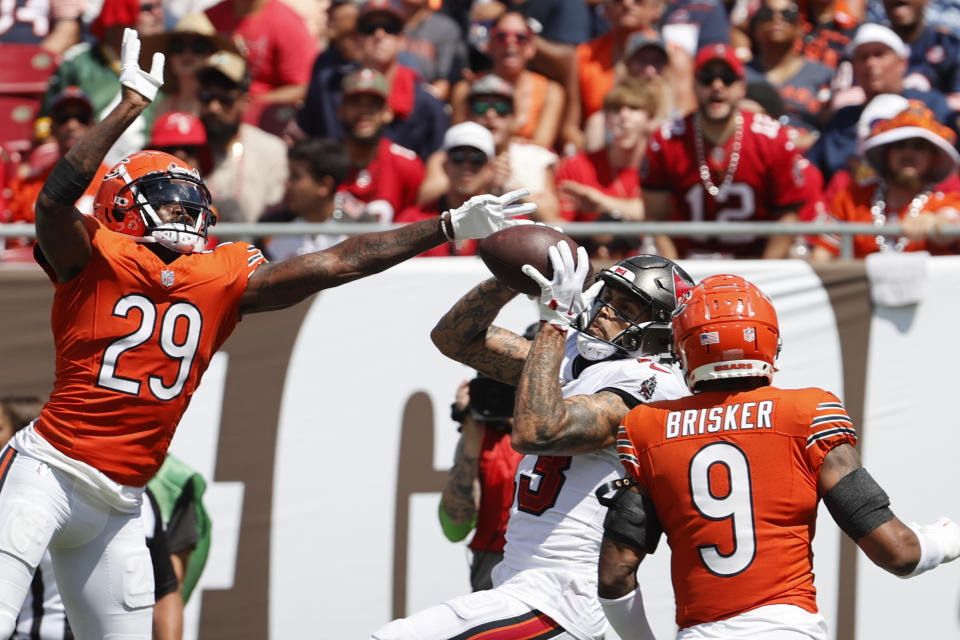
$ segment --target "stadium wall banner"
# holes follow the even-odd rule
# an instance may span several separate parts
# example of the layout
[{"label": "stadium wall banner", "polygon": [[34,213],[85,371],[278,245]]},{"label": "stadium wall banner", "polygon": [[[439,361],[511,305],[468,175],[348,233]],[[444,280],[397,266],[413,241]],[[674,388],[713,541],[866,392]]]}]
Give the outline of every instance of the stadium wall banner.
[{"label": "stadium wall banner", "polygon": [[[209,480],[205,501],[215,523],[208,565],[185,611],[186,639],[364,639],[383,623],[468,591],[468,549],[451,543],[441,536],[436,509],[459,436],[447,410],[459,383],[474,372],[442,356],[428,339],[435,322],[464,292],[490,274],[479,260],[462,257],[412,260],[379,275],[324,292],[291,309],[246,317],[213,361],[170,448]],[[905,521],[931,522],[943,514],[958,519],[960,429],[955,406],[960,340],[949,338],[953,318],[960,316],[960,257],[915,259],[908,265],[885,259],[869,263],[841,261],[815,268],[802,261],[689,261],[682,264],[696,278],[723,272],[738,273],[756,282],[774,300],[784,340],[776,386],[825,388],[840,395],[858,428],[864,464],[890,495],[894,511]],[[960,562],[904,582],[873,566],[838,529],[822,506],[813,551],[819,603],[834,639],[857,640],[915,637],[960,639]],[[52,288],[39,270],[0,269],[0,393],[48,393],[52,385],[54,357],[49,325]],[[673,637],[673,599],[669,579],[669,546],[663,545],[641,565],[640,577],[649,616],[659,638]],[[536,305],[521,295],[502,310],[497,324],[519,332],[537,319]]]}]

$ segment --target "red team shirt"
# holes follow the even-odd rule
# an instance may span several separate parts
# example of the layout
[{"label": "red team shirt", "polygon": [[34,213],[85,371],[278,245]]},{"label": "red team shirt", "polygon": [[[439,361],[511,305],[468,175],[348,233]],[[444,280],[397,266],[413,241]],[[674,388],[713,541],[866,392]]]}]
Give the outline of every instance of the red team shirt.
[{"label": "red team shirt", "polygon": [[767,387],[740,393],[713,392],[639,406],[628,414],[618,435],[617,452],[628,473],[650,494],[672,551],[671,571],[677,606],[676,621],[680,628],[725,619],[761,606],[789,603],[810,612],[817,612],[810,545],[815,529],[818,501],[818,478],[824,457],[835,445],[856,443],[856,432],[841,402],[833,394],[817,388],[790,390]]},{"label": "red team shirt", "polygon": [[[415,204],[418,190],[425,173],[423,164],[416,153],[385,138],[381,138],[377,155],[366,168],[360,169],[351,167],[344,182],[339,186],[338,191],[349,193],[362,202],[367,203],[377,200],[386,200],[392,207],[392,217]],[[382,220],[387,223],[392,220]]]},{"label": "red team shirt", "polygon": [[[732,182],[726,192],[713,197],[707,193],[700,179],[695,142],[693,115],[667,123],[654,134],[649,142],[640,177],[644,190],[669,190],[672,194],[672,221],[776,221],[786,210],[798,208],[806,199],[801,158],[785,131],[776,121],[764,115],[741,111],[744,119],[741,154]],[[729,253],[736,257],[760,257],[767,242],[767,237],[749,236],[673,238],[680,257],[688,257],[690,253]],[[711,170],[711,181],[718,187],[722,184],[736,137],[732,136],[718,149],[704,139],[704,155]]]},{"label": "red team shirt", "polygon": [[[636,167],[628,167],[618,170],[614,168],[610,162],[606,148],[590,152],[581,152],[562,161],[555,178],[558,185],[567,180],[590,186],[609,196],[622,199],[641,198],[639,175]],[[597,220],[601,211],[587,212],[577,211],[572,201],[560,195],[561,215],[566,221],[588,222]]]},{"label": "red team shirt", "polygon": [[64,284],[56,284],[51,317],[57,356],[55,386],[35,425],[35,431],[65,455],[90,465],[122,485],[143,486],[161,466],[173,433],[212,357],[239,322],[239,304],[251,273],[266,261],[255,247],[242,243],[227,243],[211,251],[182,255],[168,266],[145,246],[124,235],[107,230],[94,217],[84,217],[93,248],[91,260],[80,274]]}]

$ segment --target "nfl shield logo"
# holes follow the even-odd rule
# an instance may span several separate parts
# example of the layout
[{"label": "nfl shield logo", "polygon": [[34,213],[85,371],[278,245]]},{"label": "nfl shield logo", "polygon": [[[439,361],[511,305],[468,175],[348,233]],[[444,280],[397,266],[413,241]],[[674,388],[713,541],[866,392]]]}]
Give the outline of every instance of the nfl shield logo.
[{"label": "nfl shield logo", "polygon": [[163,270],[161,273],[161,284],[166,287],[171,287],[174,283],[174,271],[170,270]]}]

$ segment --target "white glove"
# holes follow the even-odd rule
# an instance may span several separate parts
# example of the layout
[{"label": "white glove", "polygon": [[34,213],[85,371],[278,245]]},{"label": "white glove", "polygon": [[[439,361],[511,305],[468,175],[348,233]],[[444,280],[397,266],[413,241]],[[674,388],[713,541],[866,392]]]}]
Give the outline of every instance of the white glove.
[{"label": "white glove", "polygon": [[457,241],[468,239],[480,239],[504,228],[518,224],[532,224],[531,220],[513,220],[512,217],[534,213],[538,206],[534,203],[528,203],[506,206],[529,195],[529,190],[521,189],[498,196],[494,196],[489,194],[474,196],[458,208],[449,211],[453,238]]},{"label": "white glove", "polygon": [[590,267],[588,256],[585,248],[578,247],[575,267],[573,254],[567,242],[561,241],[555,246],[549,247],[548,254],[553,270],[553,277],[550,281],[534,267],[528,264],[522,266],[523,273],[535,281],[541,289],[541,295],[539,303],[541,320],[549,323],[560,330],[565,331],[573,320],[586,308],[583,293],[583,286]]},{"label": "white glove", "polygon": [[912,522],[908,524],[917,536],[921,549],[921,557],[915,569],[906,578],[913,577],[944,563],[952,561],[960,556],[960,527],[950,519],[943,517],[932,524],[922,525]]},{"label": "white glove", "polygon": [[163,85],[164,54],[159,52],[154,53],[150,73],[140,70],[139,61],[141,45],[137,32],[130,28],[125,28],[122,41],[121,54],[121,66],[120,81],[122,85],[132,89],[152,102],[156,98],[159,88]]}]

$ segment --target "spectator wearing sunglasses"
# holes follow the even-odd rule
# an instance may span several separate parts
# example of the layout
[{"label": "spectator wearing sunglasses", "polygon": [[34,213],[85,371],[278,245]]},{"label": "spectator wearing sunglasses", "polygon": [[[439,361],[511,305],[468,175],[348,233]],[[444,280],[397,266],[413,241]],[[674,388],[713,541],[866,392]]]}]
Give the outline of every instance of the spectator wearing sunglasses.
[{"label": "spectator wearing sunglasses", "polygon": [[[165,15],[162,3],[154,0],[104,0],[99,15],[89,28],[96,41],[92,43],[82,43],[73,48],[50,78],[50,85],[44,97],[41,115],[49,115],[53,99],[70,86],[78,87],[89,97],[95,118],[107,113],[120,99],[120,52],[124,28],[134,28],[142,39],[163,33]],[[145,146],[150,129],[158,111],[152,103],[123,134],[108,152],[104,162],[111,166],[121,159]],[[144,55],[142,59],[148,61],[150,56]]]},{"label": "spectator wearing sunglasses", "polygon": [[178,21],[172,30],[143,40],[144,51],[162,51],[166,57],[164,72],[163,97],[158,100],[154,108],[157,115],[172,112],[183,112],[198,116],[200,111],[200,104],[197,96],[199,89],[196,76],[197,71],[208,57],[218,50],[239,51],[230,39],[219,35],[209,19],[202,13],[193,13],[185,16]]},{"label": "spectator wearing sunglasses", "polygon": [[237,42],[246,59],[251,79],[249,92],[260,103],[279,102],[296,103],[304,98],[310,77],[311,67],[317,52],[317,41],[312,37],[299,14],[281,0],[223,0],[206,9],[205,13],[217,31]]},{"label": "spectator wearing sunglasses", "polygon": [[197,73],[200,117],[205,129],[213,167],[204,178],[218,212],[218,220],[232,222],[256,222],[267,208],[281,201],[288,172],[286,145],[280,138],[243,121],[244,112],[251,102],[249,91],[250,79],[244,59],[236,53],[229,51],[218,51],[204,61]]},{"label": "spectator wearing sunglasses", "polygon": [[349,161],[349,169],[346,177],[339,186],[334,218],[349,221],[391,222],[395,215],[416,202],[417,192],[424,175],[423,163],[414,152],[392,141],[384,134],[393,117],[389,102],[389,89],[386,78],[378,71],[366,67],[353,72],[345,77],[342,87],[342,100],[338,112],[344,136],[340,139]]},{"label": "spectator wearing sunglasses", "polygon": [[421,159],[426,158],[440,146],[449,122],[443,103],[433,95],[416,70],[401,63],[399,57],[405,46],[404,23],[406,12],[398,0],[367,0],[360,6],[356,26],[361,60],[354,64],[319,73],[312,78],[304,106],[299,113],[297,124],[308,137],[328,137],[340,140],[344,134],[338,115],[342,95],[341,85],[345,74],[359,68],[370,68],[382,74],[386,80],[389,92],[387,97],[393,120],[384,128],[384,135],[401,146],[414,151]]},{"label": "spectator wearing sunglasses", "polygon": [[[503,193],[522,188],[530,190],[527,200],[537,203],[538,207],[534,216],[536,220],[544,222],[559,221],[559,203],[555,182],[555,168],[559,157],[551,150],[514,136],[515,111],[513,87],[510,83],[493,74],[487,74],[472,83],[467,102],[469,121],[482,125],[493,134],[495,153],[493,162],[494,180],[491,193]],[[449,189],[449,183],[443,168],[445,152],[440,150],[428,159],[426,175],[419,191],[418,202],[430,201]]]},{"label": "spectator wearing sunglasses", "polygon": [[[803,190],[803,167],[795,146],[777,121],[767,116],[744,111],[738,106],[746,91],[743,65],[730,45],[716,44],[701,48],[695,59],[695,92],[698,103],[698,110],[661,128],[651,137],[640,172],[645,212],[648,220],[735,222],[740,221],[795,221],[806,196]],[[657,251],[668,259],[699,257],[786,258],[793,243],[791,234],[766,237],[748,236],[656,237]]]},{"label": "spectator wearing sunglasses", "polygon": [[[447,179],[448,189],[434,200],[407,208],[396,217],[396,222],[409,223],[437,216],[448,209],[458,207],[474,196],[492,192],[495,188],[493,165],[495,154],[493,135],[485,127],[473,122],[464,122],[453,126],[446,132],[440,153],[444,153],[442,167]],[[476,248],[476,241],[470,240],[459,243],[448,242],[420,255],[429,257],[441,256],[474,255]]]},{"label": "spectator wearing sunglasses", "polygon": [[766,81],[778,89],[783,99],[786,118],[785,122],[796,128],[805,139],[800,145],[805,149],[811,146],[819,134],[819,130],[825,121],[831,97],[830,85],[834,70],[820,63],[809,61],[799,52],[801,35],[800,10],[793,0],[765,0],[750,17],[749,28],[753,49],[753,57],[746,67],[746,79],[748,83]]},{"label": "spectator wearing sunglasses", "polygon": [[[514,102],[516,114],[514,122],[515,129],[513,135],[551,149],[558,135],[565,102],[565,90],[559,83],[526,68],[535,55],[533,34],[522,14],[515,11],[504,12],[494,23],[490,31],[489,51],[493,65],[491,72],[511,84],[514,90]],[[453,122],[462,122],[468,119],[468,99],[471,84],[470,80],[462,80],[456,85],[451,100]]]},{"label": "spectator wearing sunglasses", "polygon": [[[71,86],[66,88],[53,99],[50,107],[51,133],[57,145],[59,158],[64,156],[83,136],[93,125],[95,121],[92,102],[87,94],[77,87]],[[42,169],[27,174],[14,176],[9,185],[9,189],[12,194],[8,204],[12,222],[35,222],[34,209],[37,198],[45,181],[52,171],[57,162],[48,162]],[[91,214],[93,209],[93,199],[104,175],[108,172],[110,165],[103,163],[100,167],[90,185],[75,205],[81,212]]]}]

